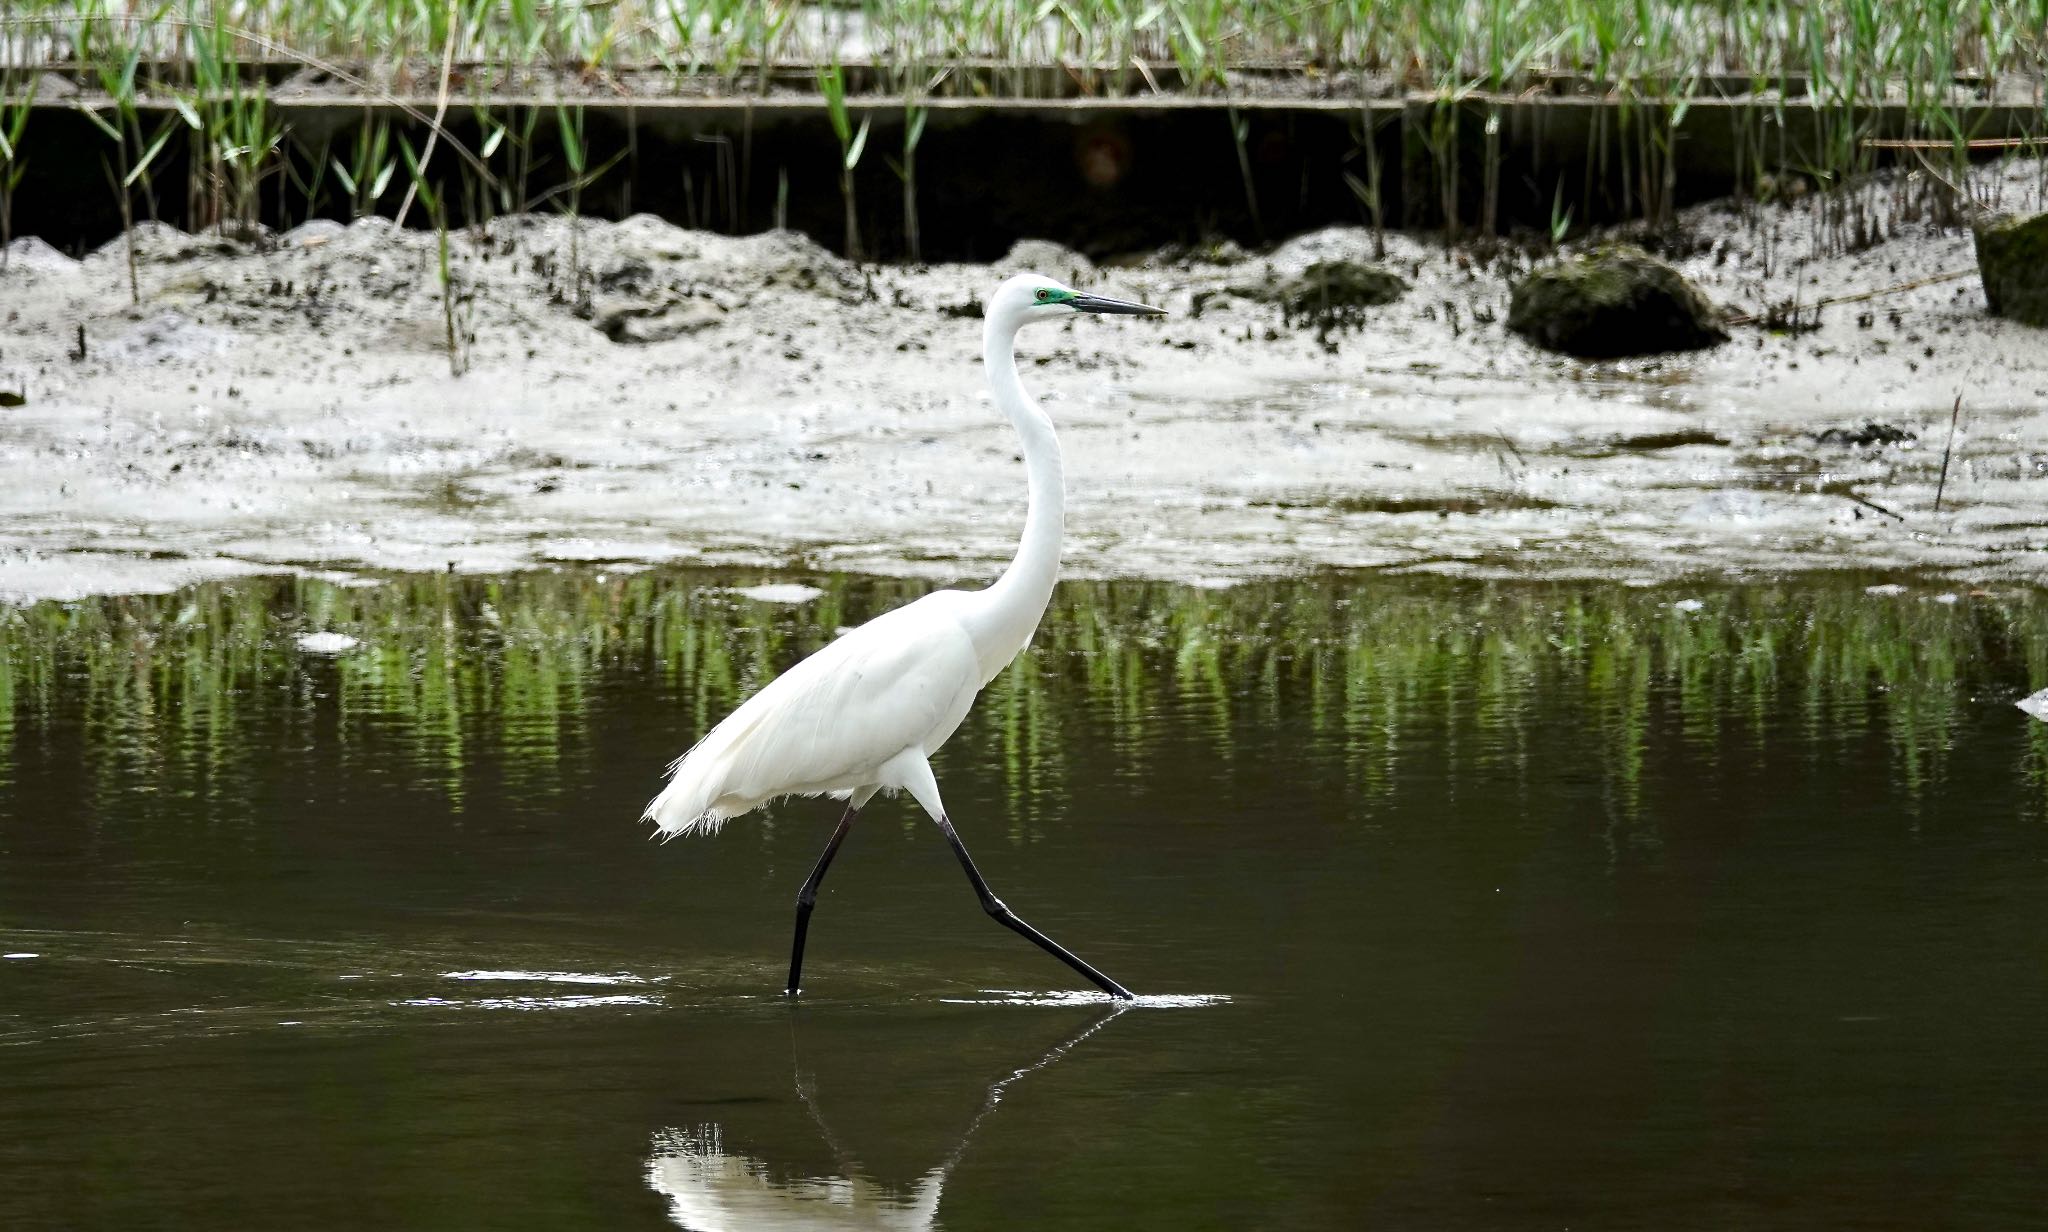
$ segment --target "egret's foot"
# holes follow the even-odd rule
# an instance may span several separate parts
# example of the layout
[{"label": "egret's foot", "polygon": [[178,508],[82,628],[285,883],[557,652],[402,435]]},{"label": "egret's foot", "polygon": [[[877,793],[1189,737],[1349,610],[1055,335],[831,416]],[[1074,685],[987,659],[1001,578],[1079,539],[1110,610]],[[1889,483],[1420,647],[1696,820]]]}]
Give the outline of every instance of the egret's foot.
[{"label": "egret's foot", "polygon": [[992,893],[983,899],[984,910],[993,918],[1007,928],[1025,937],[1060,960],[1112,998],[1135,1000],[1135,996],[1130,991],[1017,916]]},{"label": "egret's foot", "polygon": [[1097,971],[1093,978],[1103,992],[1117,1000],[1136,1000],[1136,995],[1115,980]]}]

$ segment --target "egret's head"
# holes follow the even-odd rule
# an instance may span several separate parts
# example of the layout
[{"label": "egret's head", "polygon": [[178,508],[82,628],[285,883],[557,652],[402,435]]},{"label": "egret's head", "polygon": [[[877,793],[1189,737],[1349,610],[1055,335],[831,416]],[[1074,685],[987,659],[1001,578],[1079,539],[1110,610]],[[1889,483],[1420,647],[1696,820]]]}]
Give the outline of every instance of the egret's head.
[{"label": "egret's head", "polygon": [[1014,328],[1037,321],[1065,318],[1077,313],[1137,315],[1164,315],[1165,310],[1137,303],[1079,292],[1055,280],[1037,274],[1018,274],[1002,283],[986,306],[985,317],[993,325]]}]

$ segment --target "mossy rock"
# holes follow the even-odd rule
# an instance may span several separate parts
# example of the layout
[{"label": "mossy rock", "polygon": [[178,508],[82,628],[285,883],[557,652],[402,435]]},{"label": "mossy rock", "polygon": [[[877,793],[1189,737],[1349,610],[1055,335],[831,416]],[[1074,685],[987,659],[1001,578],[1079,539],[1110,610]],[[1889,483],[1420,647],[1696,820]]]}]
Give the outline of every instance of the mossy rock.
[{"label": "mossy rock", "polygon": [[1537,270],[1513,289],[1507,327],[1539,347],[1585,358],[1615,358],[1704,349],[1728,340],[1718,312],[1701,292],[1673,267],[1632,246],[1613,246]]},{"label": "mossy rock", "polygon": [[2004,217],[1974,228],[1976,256],[1990,313],[2037,327],[2048,328],[2048,212],[2027,217]]}]

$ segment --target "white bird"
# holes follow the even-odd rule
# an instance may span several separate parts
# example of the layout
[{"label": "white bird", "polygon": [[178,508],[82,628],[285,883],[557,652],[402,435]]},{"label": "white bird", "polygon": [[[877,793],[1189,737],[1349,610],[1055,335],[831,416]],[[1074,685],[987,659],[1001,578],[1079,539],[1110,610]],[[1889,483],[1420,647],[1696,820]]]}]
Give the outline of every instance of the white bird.
[{"label": "white bird", "polygon": [[1049,278],[1024,273],[1003,282],[984,307],[983,358],[995,400],[1021,436],[1028,481],[1027,513],[1019,549],[999,580],[982,591],[937,591],[854,629],[804,660],[743,703],[670,767],[668,783],[644,810],[665,837],[710,831],[772,799],[795,795],[845,798],[848,806],[799,895],[787,993],[797,995],[807,928],[819,885],[859,811],[879,791],[908,791],[945,834],[987,914],[1047,950],[1114,998],[1131,998],[1128,990],[1017,917],[990,891],[945,812],[928,758],[958,729],[977,695],[1026,646],[1048,603],[1059,570],[1064,524],[1064,485],[1060,450],[1051,419],[1022,387],[1016,364],[1015,337],[1023,326],[1083,313],[1161,315],[1159,308],[1082,293]]}]

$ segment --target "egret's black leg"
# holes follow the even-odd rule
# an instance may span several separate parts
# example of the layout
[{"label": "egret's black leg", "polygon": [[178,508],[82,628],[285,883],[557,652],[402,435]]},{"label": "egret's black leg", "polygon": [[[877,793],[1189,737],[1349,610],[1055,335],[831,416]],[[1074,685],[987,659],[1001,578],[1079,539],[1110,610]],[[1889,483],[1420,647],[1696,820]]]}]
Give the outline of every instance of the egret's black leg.
[{"label": "egret's black leg", "polygon": [[841,818],[821,856],[799,892],[792,953],[786,995],[798,996],[800,975],[810,915],[814,908],[818,889],[830,865],[859,811],[857,807],[849,806]]},{"label": "egret's black leg", "polygon": [[1015,915],[989,888],[949,820],[942,815],[938,822],[972,884],[984,910],[999,923],[1025,937],[1066,964],[1108,994],[1118,999],[1134,999],[1131,992]]}]

